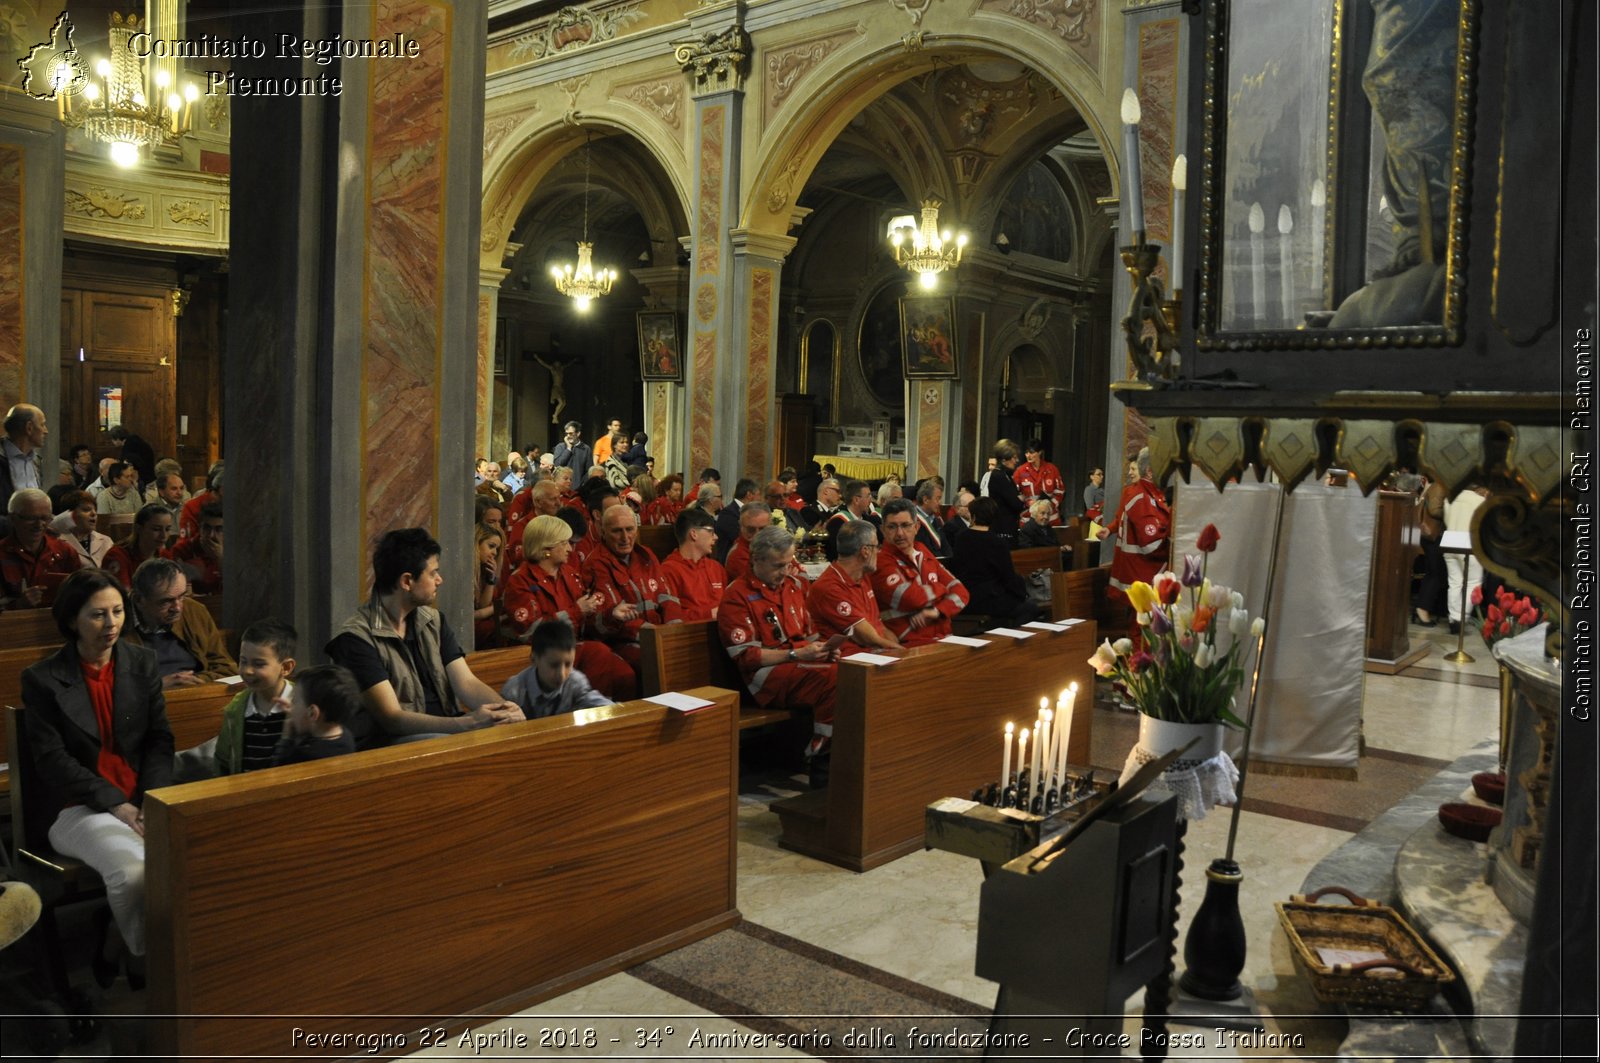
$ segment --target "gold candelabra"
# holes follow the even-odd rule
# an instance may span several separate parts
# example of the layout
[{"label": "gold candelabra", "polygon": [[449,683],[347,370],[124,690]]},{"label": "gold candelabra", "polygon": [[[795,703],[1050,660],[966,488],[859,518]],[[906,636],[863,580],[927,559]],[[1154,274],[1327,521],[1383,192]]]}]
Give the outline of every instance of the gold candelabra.
[{"label": "gold candelabra", "polygon": [[1135,368],[1135,378],[1113,384],[1114,389],[1147,389],[1176,379],[1181,360],[1178,344],[1181,315],[1181,293],[1175,292],[1167,299],[1162,280],[1154,274],[1160,262],[1161,245],[1146,242],[1142,231],[1136,234],[1137,243],[1120,248],[1123,263],[1130,277],[1132,289],[1127,313],[1122,322],[1129,353]]}]

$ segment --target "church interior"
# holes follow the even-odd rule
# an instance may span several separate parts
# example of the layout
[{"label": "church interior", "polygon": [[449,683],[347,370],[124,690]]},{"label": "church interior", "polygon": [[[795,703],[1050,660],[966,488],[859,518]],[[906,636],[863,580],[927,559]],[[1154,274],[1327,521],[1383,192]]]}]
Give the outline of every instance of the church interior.
[{"label": "church interior", "polygon": [[[242,5],[225,0],[11,0],[0,7],[0,405],[41,411],[40,469],[125,454],[115,428],[134,432],[198,494],[224,463],[227,589],[203,600],[226,635],[273,616],[297,630],[303,669],[374,590],[373,550],[390,530],[424,527],[439,545],[438,611],[456,633],[474,631],[476,462],[556,452],[570,421],[594,444],[614,421],[651,457],[646,480],[782,481],[832,466],[840,483],[940,485],[948,507],[1011,449],[1040,453],[1062,482],[1039,576],[1041,624],[986,644],[920,647],[889,666],[841,663],[830,780],[812,785],[788,711],[762,715],[705,624],[644,629],[641,693],[691,691],[705,708],[687,713],[644,701],[161,790],[143,838],[149,975],[96,990],[89,968],[106,907],[96,884],[24,855],[17,739],[9,740],[4,874],[42,897],[41,925],[0,953],[0,1012],[38,1058],[280,1057],[945,1058],[959,1055],[1594,1058],[1597,979],[1592,515],[1596,9],[1577,0],[432,0]],[[1170,567],[1180,572],[1203,529],[1222,530],[1202,594],[1225,582],[1268,619],[1231,710],[1251,719],[1205,761],[1234,772],[1219,800],[1164,778],[1125,803],[1148,716],[1090,665],[1097,646],[1141,633],[1112,559],[1133,541],[1118,513],[1146,485],[1170,510]],[[1005,807],[1011,732],[1073,682],[1080,696],[1050,745],[1105,793],[1079,823]],[[54,622],[0,607],[0,703],[21,707],[21,673],[62,646]],[[1306,926],[1362,921],[1328,886],[1377,903],[1413,951],[1379,972],[1348,969],[1400,947],[1333,933],[1320,975]],[[525,645],[465,645],[485,682],[527,665]],[[1496,587],[1527,599],[1544,626],[1501,641]],[[1426,556],[1457,569],[1433,614],[1415,599]],[[1492,824],[1476,841],[1456,836],[1441,805]],[[674,549],[670,528],[646,527],[639,542]]]}]

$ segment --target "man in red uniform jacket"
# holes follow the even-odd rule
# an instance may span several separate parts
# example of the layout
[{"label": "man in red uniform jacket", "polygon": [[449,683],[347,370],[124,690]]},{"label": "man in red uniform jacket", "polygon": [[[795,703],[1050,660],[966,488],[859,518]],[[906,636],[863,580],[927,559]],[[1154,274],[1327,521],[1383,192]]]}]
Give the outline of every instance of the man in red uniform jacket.
[{"label": "man in red uniform jacket", "polygon": [[772,523],[772,511],[766,503],[752,501],[744,504],[740,510],[738,520],[739,533],[724,562],[724,567],[730,580],[736,580],[747,573],[750,561],[749,545],[757,533]]},{"label": "man in red uniform jacket", "polygon": [[192,591],[197,594],[222,594],[223,588],[224,519],[221,501],[212,500],[202,506],[199,514],[198,531],[195,536],[181,538],[171,549],[168,556],[183,565]]},{"label": "man in red uniform jacket", "polygon": [[1136,460],[1139,478],[1123,490],[1115,517],[1105,530],[1117,536],[1110,569],[1107,591],[1108,597],[1128,609],[1128,631],[1136,649],[1142,644],[1142,629],[1133,621],[1126,591],[1136,581],[1151,582],[1168,562],[1171,513],[1162,490],[1152,481],[1149,451],[1146,447],[1140,451]]},{"label": "man in red uniform jacket", "polygon": [[1040,499],[1049,499],[1055,507],[1054,524],[1061,524],[1062,505],[1065,493],[1065,483],[1057,467],[1044,459],[1042,441],[1032,440],[1025,447],[1026,460],[1014,470],[1013,478],[1025,508]]},{"label": "man in red uniform jacket", "polygon": [[711,515],[700,509],[688,509],[679,514],[674,524],[678,549],[661,562],[662,571],[680,603],[683,619],[687,621],[715,620],[728,581],[723,566],[712,556],[716,544],[715,521]]},{"label": "man in red uniform jacket", "polygon": [[787,573],[795,551],[793,538],[784,530],[770,527],[757,534],[750,546],[751,566],[748,575],[728,585],[718,612],[718,631],[724,647],[737,664],[745,684],[761,706],[808,707],[812,710],[814,734],[806,754],[814,760],[826,751],[834,717],[837,673],[836,654],[818,639],[801,581]]},{"label": "man in red uniform jacket", "polygon": [[71,546],[48,531],[52,508],[46,492],[32,488],[25,488],[15,492],[8,501],[8,515],[11,527],[10,534],[0,540],[0,609],[36,608],[52,604],[56,590],[69,574],[80,567],[80,556]]},{"label": "man in red uniform jacket", "polygon": [[[653,553],[637,543],[638,517],[630,507],[615,503],[605,510],[602,519],[602,546],[591,553],[588,560],[590,590],[601,596],[602,602],[594,620],[596,632],[638,673],[641,666],[639,631],[644,623],[664,624],[682,621],[681,606]],[[631,606],[618,614],[617,606]]]},{"label": "man in red uniform jacket", "polygon": [[928,550],[918,547],[915,541],[918,525],[915,515],[915,502],[900,497],[889,502],[884,508],[883,531],[886,541],[878,556],[873,585],[883,620],[891,633],[907,646],[919,645],[939,640],[951,633],[951,619],[965,608],[970,598],[966,589]]},{"label": "man in red uniform jacket", "polygon": [[843,635],[849,640],[842,649],[845,655],[865,650],[898,649],[901,644],[883,623],[869,574],[875,570],[878,553],[877,528],[867,521],[852,520],[840,528],[837,538],[838,556],[810,587],[808,604],[821,636]]}]

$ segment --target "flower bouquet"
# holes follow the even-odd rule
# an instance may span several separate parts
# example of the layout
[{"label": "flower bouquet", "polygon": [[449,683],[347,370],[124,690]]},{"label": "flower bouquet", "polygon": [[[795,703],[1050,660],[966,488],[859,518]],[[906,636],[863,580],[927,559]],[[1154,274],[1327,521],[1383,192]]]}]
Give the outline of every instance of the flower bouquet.
[{"label": "flower bouquet", "polygon": [[[1542,623],[1544,619],[1535,603],[1528,596],[1518,597],[1501,585],[1494,592],[1495,603],[1488,605],[1481,631],[1485,643],[1491,647],[1498,641],[1518,635]],[[1480,585],[1472,589],[1471,602],[1475,608],[1484,605],[1482,589]]]},{"label": "flower bouquet", "polygon": [[[1158,720],[1186,724],[1221,724],[1243,729],[1245,724],[1233,711],[1234,695],[1245,674],[1240,659],[1247,643],[1244,636],[1260,637],[1265,621],[1249,617],[1241,594],[1209,580],[1206,565],[1220,538],[1214,525],[1207,524],[1196,540],[1199,553],[1184,556],[1182,576],[1164,570],[1150,583],[1135,581],[1126,592],[1144,632],[1144,645],[1136,650],[1130,638],[1103,642],[1089,661],[1099,675],[1116,679],[1142,715]],[[1225,649],[1218,647],[1218,635],[1225,629],[1231,637]]]}]

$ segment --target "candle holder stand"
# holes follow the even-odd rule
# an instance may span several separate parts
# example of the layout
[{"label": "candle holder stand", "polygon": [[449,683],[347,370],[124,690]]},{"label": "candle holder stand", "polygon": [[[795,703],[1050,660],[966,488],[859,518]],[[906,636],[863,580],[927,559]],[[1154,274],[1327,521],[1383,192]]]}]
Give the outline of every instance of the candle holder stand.
[{"label": "candle holder stand", "polygon": [[1136,234],[1136,243],[1120,248],[1122,261],[1131,279],[1130,301],[1122,325],[1130,357],[1135,367],[1134,379],[1113,383],[1112,390],[1147,390],[1176,379],[1181,360],[1178,344],[1182,300],[1177,294],[1167,300],[1162,280],[1154,275],[1160,263],[1162,245],[1145,242],[1143,231]]}]

